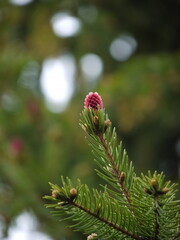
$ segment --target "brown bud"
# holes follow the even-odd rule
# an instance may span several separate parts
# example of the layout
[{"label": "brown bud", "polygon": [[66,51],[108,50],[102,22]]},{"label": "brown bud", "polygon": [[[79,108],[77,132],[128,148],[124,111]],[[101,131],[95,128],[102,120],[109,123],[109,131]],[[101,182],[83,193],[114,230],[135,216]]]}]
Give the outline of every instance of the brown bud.
[{"label": "brown bud", "polygon": [[95,126],[99,126],[99,120],[98,116],[94,116],[93,119],[93,123],[94,121]]},{"label": "brown bud", "polygon": [[126,174],[125,172],[121,172],[120,177],[120,181],[122,184],[125,180]]},{"label": "brown bud", "polygon": [[77,189],[76,188],[72,188],[71,190],[70,188],[70,196],[72,200],[77,196]]},{"label": "brown bud", "polygon": [[110,125],[111,125],[111,122],[108,118],[106,121],[105,119],[104,126],[104,130],[105,132]]},{"label": "brown bud", "polygon": [[93,233],[87,237],[87,240],[90,240],[97,239],[97,234],[95,233]]},{"label": "brown bud", "polygon": [[158,181],[156,179],[152,179],[151,182],[151,184],[156,190],[158,186]]},{"label": "brown bud", "polygon": [[52,192],[52,197],[56,199],[63,200],[61,201],[66,201],[67,199],[67,198],[63,192],[59,191],[56,189],[55,188]]},{"label": "brown bud", "polygon": [[60,192],[57,190],[53,190],[52,193],[52,197],[58,199],[60,199]]},{"label": "brown bud", "polygon": [[168,193],[170,189],[166,187],[162,189],[162,193],[164,194]]}]

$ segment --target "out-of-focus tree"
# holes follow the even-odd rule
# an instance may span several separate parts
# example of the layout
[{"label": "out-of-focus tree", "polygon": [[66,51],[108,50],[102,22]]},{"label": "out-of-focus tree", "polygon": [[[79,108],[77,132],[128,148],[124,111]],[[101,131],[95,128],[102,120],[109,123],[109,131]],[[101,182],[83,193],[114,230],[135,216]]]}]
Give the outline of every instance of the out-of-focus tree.
[{"label": "out-of-focus tree", "polygon": [[[0,5],[0,135],[1,143],[0,150],[1,154],[0,165],[0,215],[5,225],[4,232],[6,236],[13,219],[25,210],[32,210],[41,222],[41,230],[45,230],[55,239],[79,239],[79,235],[72,235],[71,231],[66,230],[53,220],[43,206],[42,196],[48,192],[48,181],[57,182],[61,174],[83,179],[93,185],[96,181],[96,176],[92,173],[93,163],[89,160],[93,157],[88,153],[86,145],[83,144],[84,138],[78,127],[79,114],[83,106],[82,100],[88,91],[99,91],[105,100],[108,111],[126,145],[131,159],[135,161],[135,165],[139,171],[151,168],[164,171],[168,177],[177,179],[180,150],[180,66],[179,37],[180,29],[179,14],[180,4],[178,0],[152,1],[134,1],[130,0],[108,1],[95,0],[91,1],[57,0],[35,0],[23,5],[18,5],[18,0],[1,0]],[[46,109],[43,92],[39,80],[42,75],[44,61],[48,59],[54,59],[67,54],[74,57],[76,72],[73,94],[71,100],[65,111],[55,114]],[[73,17],[80,29],[73,36],[62,36],[55,27],[56,20],[63,16]],[[90,79],[84,74],[82,65],[83,57],[90,53],[100,60],[94,63],[89,62]],[[97,63],[102,65],[103,72],[93,79],[91,73],[95,72]]]}]

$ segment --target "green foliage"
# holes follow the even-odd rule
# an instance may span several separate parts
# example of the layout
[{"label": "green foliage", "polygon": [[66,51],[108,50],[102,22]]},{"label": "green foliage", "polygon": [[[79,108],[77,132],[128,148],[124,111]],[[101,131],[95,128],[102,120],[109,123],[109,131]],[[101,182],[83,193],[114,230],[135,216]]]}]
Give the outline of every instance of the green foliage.
[{"label": "green foliage", "polygon": [[111,123],[106,114],[104,109],[93,110],[92,108],[83,110],[81,116],[80,125],[87,134],[89,142],[91,146],[96,159],[96,162],[99,167],[97,173],[104,181],[103,192],[96,189],[90,190],[86,184],[82,184],[79,179],[75,187],[69,178],[62,178],[62,188],[57,185],[51,184],[52,196],[46,196],[45,198],[54,202],[46,205],[46,206],[54,209],[53,214],[63,220],[71,220],[73,224],[69,226],[77,231],[81,231],[87,234],[95,233],[94,239],[122,239],[153,240],[161,240],[178,239],[180,232],[180,224],[179,220],[180,214],[180,208],[179,201],[175,199],[176,185],[166,181],[163,173],[159,174],[155,171],[152,175],[149,170],[147,175],[142,174],[140,177],[137,177],[131,162],[129,162],[127,154],[123,148],[121,142],[118,146],[115,129],[112,129]]},{"label": "green foliage", "polygon": [[[60,0],[37,0],[23,6],[12,5],[13,1],[0,0],[0,80],[0,155],[0,225],[4,226],[2,234],[5,239],[8,235],[9,229],[18,215],[25,211],[32,211],[36,216],[40,224],[40,228],[54,239],[81,239],[80,235],[72,233],[69,229],[65,229],[63,223],[61,225],[52,218],[44,207],[41,196],[48,192],[47,181],[58,182],[59,174],[68,175],[73,181],[78,177],[89,186],[96,184],[97,180],[96,176],[92,171],[94,165],[89,161],[90,155],[83,139],[83,135],[76,125],[79,110],[82,104],[81,100],[86,91],[100,91],[105,96],[108,107],[108,113],[116,127],[117,133],[123,140],[129,155],[136,167],[136,173],[149,169],[157,169],[165,172],[167,177],[176,181],[178,177],[179,151],[178,147],[179,142],[180,96],[180,66],[179,37],[180,28],[178,0],[150,1],[136,1],[128,0],[108,1]],[[66,111],[58,115],[48,112],[45,108],[39,81],[43,62],[50,58],[56,58],[67,51],[74,57],[77,69],[77,76],[75,80],[76,90],[71,102]],[[59,12],[67,12],[79,19],[83,26],[79,35],[68,38],[57,37],[54,33],[52,27],[52,17]],[[112,58],[109,51],[112,41],[126,33],[134,37],[139,47],[127,61],[119,62]],[[88,53],[94,53],[101,57],[104,65],[103,78],[92,84],[83,76],[80,61],[81,57]],[[114,178],[111,173],[108,180],[106,176],[106,183],[111,182],[106,190],[115,198],[123,190],[111,187]],[[23,146],[18,153],[13,150],[11,144],[14,137],[23,141]],[[98,170],[102,176],[110,173],[100,168]],[[101,159],[97,158],[97,164],[101,163]]]}]

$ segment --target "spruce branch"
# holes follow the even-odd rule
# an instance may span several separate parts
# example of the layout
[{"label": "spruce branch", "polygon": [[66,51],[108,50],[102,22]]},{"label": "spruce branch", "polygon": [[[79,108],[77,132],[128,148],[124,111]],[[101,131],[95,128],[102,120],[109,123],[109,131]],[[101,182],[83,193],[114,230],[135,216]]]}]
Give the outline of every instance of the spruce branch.
[{"label": "spruce branch", "polygon": [[79,179],[75,188],[69,178],[62,178],[62,187],[50,183],[52,192],[51,196],[44,197],[53,202],[46,206],[54,209],[53,214],[60,217],[63,220],[70,220],[74,223],[70,227],[83,232],[89,235],[87,239],[116,240],[128,240],[132,239],[143,240],[175,240],[180,238],[180,201],[175,199],[176,187],[177,185],[165,180],[165,174],[155,172],[152,174],[149,170],[147,175],[141,174],[141,176],[137,177],[131,162],[129,162],[127,154],[122,145],[122,141],[118,145],[116,133],[105,111],[101,97],[96,93],[91,93],[86,96],[84,109],[81,114],[80,125],[87,135],[88,140],[95,156],[95,161],[99,167],[96,171],[99,176],[105,181],[105,186],[103,186],[103,192],[95,189],[90,191],[87,185],[81,184]]},{"label": "spruce branch", "polygon": [[[130,188],[132,183],[135,176],[132,165],[128,163],[127,155],[125,149],[122,155],[122,145],[117,146],[117,138],[116,133],[114,128],[112,132],[111,123],[103,108],[103,104],[101,103],[102,99],[98,97],[97,93],[91,93],[86,96],[85,103],[85,107],[86,109],[82,112],[80,125],[85,131],[89,136],[89,140],[90,142],[96,157],[99,155],[97,162],[99,161],[99,158],[103,159],[103,164],[105,163],[107,171],[105,171],[106,176],[104,176],[105,180],[110,171],[111,179],[115,179],[116,184],[115,189],[119,186],[126,202],[127,202],[130,210],[133,214],[133,205],[132,200],[130,194]],[[99,171],[97,171],[99,175],[103,176]],[[98,150],[100,151],[97,151],[97,144],[99,145]],[[97,104],[100,108],[98,110]],[[96,101],[96,107],[94,107]],[[102,169],[103,171],[106,169]]]},{"label": "spruce branch", "polygon": [[129,232],[126,230],[122,228],[117,225],[112,223],[113,222],[110,222],[106,219],[101,217],[96,213],[91,212],[90,210],[85,208],[74,202],[71,202],[69,203],[76,207],[97,219],[102,222],[111,227],[117,231],[118,231],[126,235],[127,236],[131,237],[133,239],[139,240],[143,240],[143,238],[134,234],[135,233]]},{"label": "spruce branch", "polygon": [[[121,208],[116,200],[112,199],[108,196],[107,192],[98,192],[97,190],[93,190],[93,195],[89,190],[87,186],[82,184],[79,180],[78,183],[77,188],[71,188],[72,186],[71,180],[67,178],[66,183],[62,177],[63,187],[59,189],[58,185],[50,184],[52,188],[52,196],[45,196],[46,199],[55,201],[57,204],[48,204],[45,206],[55,208],[56,210],[54,213],[55,216],[66,215],[66,220],[70,218],[67,216],[71,213],[70,219],[76,222],[78,222],[71,226],[79,229],[83,228],[90,232],[94,231],[99,232],[98,237],[105,234],[101,233],[101,229],[108,228],[108,232],[110,232],[114,238],[120,234],[138,240],[143,240],[143,238],[135,233],[136,230],[131,226],[132,231],[125,229],[125,223],[128,222],[129,217],[124,217],[124,220],[122,220],[123,216],[121,216],[121,221],[118,217],[118,212],[122,212]],[[93,218],[84,217],[86,213],[88,215]],[[124,216],[128,213],[124,211]],[[99,225],[98,230],[96,225]],[[86,219],[88,219],[88,224],[86,220]],[[132,226],[133,222],[130,223]],[[114,212],[115,208],[117,210]],[[89,199],[86,197],[89,196]],[[113,206],[113,209],[110,207]]]},{"label": "spruce branch", "polygon": [[154,240],[158,240],[159,231],[160,225],[160,219],[159,210],[159,206],[158,197],[155,196],[154,201],[155,199],[155,206],[154,210],[155,216],[155,227],[154,236]]},{"label": "spruce branch", "polygon": [[132,212],[133,212],[133,208],[132,201],[130,197],[130,194],[127,188],[124,186],[125,174],[124,172],[120,172],[112,154],[110,151],[110,150],[106,141],[101,132],[100,131],[97,135],[100,141],[103,146],[107,156],[113,169],[113,173],[114,173],[117,179],[117,181],[119,184],[126,199],[129,204],[129,207]]}]

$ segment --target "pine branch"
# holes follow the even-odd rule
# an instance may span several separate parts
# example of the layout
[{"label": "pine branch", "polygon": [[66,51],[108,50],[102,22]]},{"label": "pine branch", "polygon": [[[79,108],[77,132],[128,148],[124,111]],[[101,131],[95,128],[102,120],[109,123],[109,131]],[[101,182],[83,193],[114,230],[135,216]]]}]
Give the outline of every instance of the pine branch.
[{"label": "pine branch", "polygon": [[159,231],[160,227],[160,217],[159,213],[158,209],[159,211],[159,206],[158,197],[156,196],[154,197],[155,205],[154,213],[155,215],[155,227],[154,236],[154,240],[158,240]]},{"label": "pine branch", "polygon": [[[45,196],[46,199],[57,202],[54,204],[48,204],[45,206],[55,208],[56,212],[53,212],[55,216],[64,215],[70,215],[70,217],[66,217],[65,220],[70,219],[78,223],[71,227],[77,227],[79,231],[83,228],[87,232],[94,232],[98,233],[98,237],[102,236],[103,237],[105,233],[101,233],[102,229],[106,226],[107,230],[109,228],[108,232],[112,232],[112,236],[119,236],[117,239],[122,235],[123,240],[125,236],[130,238],[139,240],[143,240],[136,227],[132,220],[128,214],[129,213],[124,206],[119,205],[117,200],[111,199],[106,191],[102,193],[95,190],[91,193],[86,185],[82,185],[79,180],[76,188],[71,188],[72,186],[71,180],[67,178],[66,183],[62,177],[63,187],[61,188],[54,184],[50,184],[52,188],[52,196]],[[97,223],[97,220],[101,226],[99,226],[99,233],[96,227]],[[94,220],[86,217],[87,214],[95,219]],[[81,211],[79,212],[73,208],[79,209]],[[129,225],[129,231],[128,229],[126,225]],[[121,212],[122,216],[118,214]]]},{"label": "pine branch", "polygon": [[115,129],[112,130],[111,123],[103,108],[102,98],[96,93],[90,93],[85,100],[85,108],[81,114],[80,125],[87,134],[90,145],[96,158],[95,160],[100,169],[95,172],[105,181],[104,192],[93,189],[91,193],[89,188],[78,181],[76,189],[67,177],[66,181],[62,178],[63,187],[51,184],[52,190],[52,195],[45,198],[55,202],[54,204],[48,204],[47,207],[51,207],[55,209],[54,215],[67,217],[63,220],[71,220],[75,223],[71,226],[77,230],[90,234],[88,239],[125,240],[133,239],[138,240],[177,240],[180,236],[179,230],[180,222],[180,206],[179,201],[175,200],[176,184],[171,184],[170,180],[166,183],[164,173],[159,174],[155,171],[152,175],[149,170],[147,175],[141,174],[141,177],[136,177],[132,163],[128,161],[128,157],[125,150],[123,150],[121,142],[118,146]]},{"label": "pine branch", "polygon": [[[155,232],[155,236],[150,237],[148,234],[137,234],[138,230],[129,231],[127,227],[125,228],[120,226],[119,223],[123,226],[127,222],[124,217],[124,223],[118,221],[116,217],[114,219],[113,211],[117,216],[120,214],[124,215],[121,208],[117,205],[119,201],[110,198],[106,192],[101,193],[95,190],[93,195],[90,193],[88,188],[86,185],[82,185],[79,180],[78,183],[77,188],[72,188],[72,184],[68,177],[66,183],[62,177],[63,185],[62,189],[55,185],[51,184],[52,190],[52,197],[45,197],[50,200],[56,201],[56,204],[48,204],[47,207],[52,207],[56,209],[55,215],[59,216],[63,214],[70,215],[70,217],[66,217],[65,220],[69,219],[78,222],[71,227],[78,227],[79,230],[86,229],[87,225],[91,227],[97,225],[96,221],[89,218],[85,217],[84,213],[85,214],[89,215],[100,222],[100,223],[105,225],[124,235],[133,239],[143,240],[168,239],[168,240],[171,238],[164,238],[158,236],[160,226],[155,225],[155,230],[159,229]],[[90,228],[89,232],[97,231],[97,229]],[[79,209],[82,214],[77,212],[74,208]],[[103,225],[98,227],[101,229],[104,229]],[[178,239],[179,234],[178,236],[171,239]],[[158,211],[158,218],[160,218],[160,215]],[[157,206],[161,205],[159,201]],[[129,224],[133,224],[132,220]],[[112,233],[113,237],[114,235],[113,231]],[[105,237],[101,239],[106,239]],[[111,230],[107,230],[108,232]],[[100,234],[96,235],[99,236]],[[113,238],[111,239],[117,239]],[[122,238],[117,238],[118,239]]]},{"label": "pine branch", "polygon": [[[141,184],[144,186],[144,190],[147,195],[149,195],[149,200],[153,200],[152,201],[148,203],[150,209],[150,203],[152,207],[152,214],[148,216],[150,217],[153,213],[153,217],[152,222],[154,222],[152,231],[153,235],[152,239],[155,240],[168,239],[166,240],[172,239],[173,236],[178,233],[178,230],[180,215],[179,216],[180,208],[179,201],[174,200],[175,196],[175,192],[174,187],[175,189],[176,184],[170,184],[170,181],[165,183],[164,178],[165,177],[163,173],[159,174],[156,172],[152,175],[149,171],[147,176],[146,176],[142,174]],[[147,198],[146,201],[148,200]]]},{"label": "pine branch", "polygon": [[117,181],[119,184],[126,199],[129,204],[129,207],[132,212],[133,212],[133,208],[132,201],[130,197],[130,194],[127,188],[125,188],[124,183],[124,174],[121,173],[123,172],[120,172],[112,154],[111,153],[107,143],[101,132],[100,131],[97,135],[104,148],[104,149],[113,169],[114,174],[116,175]]},{"label": "pine branch", "polygon": [[114,223],[108,221],[108,220],[101,217],[97,214],[93,212],[92,212],[88,209],[87,209],[76,203],[71,201],[70,203],[69,201],[69,203],[83,211],[92,216],[95,218],[96,218],[100,221],[111,227],[117,231],[118,231],[126,235],[127,236],[131,237],[133,239],[139,240],[143,240],[143,238],[134,234],[135,233],[129,232],[115,224],[112,224]]},{"label": "pine branch", "polygon": [[[119,191],[119,186],[123,194],[124,200],[128,203],[128,207],[130,211],[134,214],[133,209],[133,205],[128,186],[131,187],[132,183],[135,176],[131,162],[129,165],[127,155],[125,149],[122,155],[122,145],[117,146],[117,139],[115,129],[112,131],[111,126],[110,128],[111,123],[103,109],[96,110],[90,109],[86,109],[82,112],[80,125],[85,131],[89,137],[88,139],[91,144],[94,153],[96,157],[96,159],[99,154],[99,158],[97,160],[97,163],[106,175],[97,171],[99,176],[108,181],[107,176],[110,175],[109,182],[112,186],[114,188]],[[102,164],[99,163],[100,159],[102,160]],[[106,167],[109,165],[111,167]],[[114,193],[117,195],[117,192]]]}]

